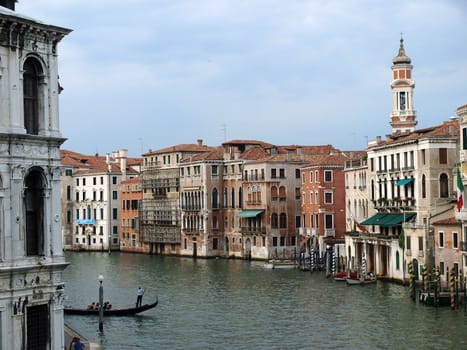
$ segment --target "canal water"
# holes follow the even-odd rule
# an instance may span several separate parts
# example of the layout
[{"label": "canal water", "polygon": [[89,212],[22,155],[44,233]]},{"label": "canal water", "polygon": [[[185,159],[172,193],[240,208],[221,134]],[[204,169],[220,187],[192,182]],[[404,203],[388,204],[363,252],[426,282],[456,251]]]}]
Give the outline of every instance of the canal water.
[{"label": "canal water", "polygon": [[467,319],[462,308],[453,312],[448,308],[427,307],[409,300],[407,287],[378,281],[376,285],[347,287],[345,283],[326,279],[323,273],[313,273],[296,270],[275,270],[265,269],[262,262],[216,259],[209,260],[116,253],[111,254],[90,252],[83,253],[67,252],[66,257],[70,265],[65,271],[64,278],[66,285],[67,304],[77,307],[84,307],[93,301],[98,301],[99,273],[104,276],[104,300],[110,300],[114,307],[131,307],[135,305],[137,286],[145,287],[143,304],[153,302],[158,296],[159,306],[138,316],[105,318],[103,334],[98,331],[98,317],[65,315],[65,322],[88,338],[100,342],[102,349],[287,349],[467,349]]}]

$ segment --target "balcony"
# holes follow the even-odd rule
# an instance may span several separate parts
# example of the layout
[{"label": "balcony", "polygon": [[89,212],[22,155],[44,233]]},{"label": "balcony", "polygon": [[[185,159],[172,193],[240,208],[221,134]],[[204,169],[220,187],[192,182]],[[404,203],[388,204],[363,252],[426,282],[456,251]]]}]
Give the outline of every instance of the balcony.
[{"label": "balcony", "polygon": [[327,237],[335,237],[335,229],[333,228],[331,229],[325,229],[324,236]]},{"label": "balcony", "polygon": [[266,233],[266,228],[264,227],[241,227],[240,231],[241,231],[242,234],[249,235],[260,235],[258,234],[265,235]]}]

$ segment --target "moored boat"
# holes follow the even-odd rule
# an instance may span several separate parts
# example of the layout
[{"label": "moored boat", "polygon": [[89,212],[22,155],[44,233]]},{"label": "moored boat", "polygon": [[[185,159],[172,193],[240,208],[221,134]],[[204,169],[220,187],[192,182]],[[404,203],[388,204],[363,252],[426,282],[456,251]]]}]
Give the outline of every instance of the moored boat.
[{"label": "moored boat", "polygon": [[[155,308],[158,304],[158,298],[154,303],[150,304],[145,304],[139,307],[128,308],[122,309],[103,309],[104,316],[129,316],[137,314]],[[64,306],[64,314],[75,315],[99,315],[99,309],[79,309],[73,308],[69,306]]]},{"label": "moored boat", "polygon": [[352,285],[361,285],[372,284],[376,283],[377,279],[374,277],[370,277],[362,278],[356,277],[358,278],[346,278],[346,281],[347,285],[351,286]]},{"label": "moored boat", "polygon": [[353,279],[357,278],[357,273],[352,271],[348,272],[350,271],[344,272],[346,271],[341,271],[343,272],[339,272],[333,275],[332,278],[336,281],[341,281],[345,282],[347,278],[351,278]]},{"label": "moored boat", "polygon": [[276,259],[272,259],[270,260],[264,264],[264,267],[268,269],[286,269],[297,268],[297,264],[295,260],[291,260],[285,259],[287,260]]}]

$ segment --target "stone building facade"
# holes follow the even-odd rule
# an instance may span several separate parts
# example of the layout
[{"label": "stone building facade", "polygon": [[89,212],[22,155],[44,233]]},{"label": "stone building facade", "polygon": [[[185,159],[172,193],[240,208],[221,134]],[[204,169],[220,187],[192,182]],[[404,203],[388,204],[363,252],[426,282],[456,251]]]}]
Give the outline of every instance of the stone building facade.
[{"label": "stone building facade", "polygon": [[67,265],[62,252],[60,194],[60,175],[61,171],[59,146],[64,142],[59,129],[58,99],[61,89],[58,79],[58,43],[69,33],[69,29],[46,24],[14,12],[14,1],[0,1],[0,122],[0,349],[63,349],[65,345],[63,340],[64,328],[63,312],[64,288],[62,274]]}]

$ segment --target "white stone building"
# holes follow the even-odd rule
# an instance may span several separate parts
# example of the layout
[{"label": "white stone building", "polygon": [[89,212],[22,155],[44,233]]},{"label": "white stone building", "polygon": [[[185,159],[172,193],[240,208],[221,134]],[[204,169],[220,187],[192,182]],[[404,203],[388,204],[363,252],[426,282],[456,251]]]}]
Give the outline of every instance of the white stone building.
[{"label": "white stone building", "polygon": [[403,280],[408,279],[408,263],[413,263],[415,276],[419,277],[421,273],[421,266],[430,268],[434,265],[433,232],[432,222],[449,217],[452,213],[454,195],[453,178],[453,170],[458,158],[458,143],[459,123],[454,118],[436,126],[415,130],[416,120],[413,99],[414,82],[412,78],[412,67],[410,58],[405,54],[402,38],[398,54],[393,60],[393,78],[391,85],[393,96],[393,110],[389,121],[393,132],[384,139],[377,137],[375,141],[369,142],[367,150],[368,158],[367,191],[372,203],[369,210],[377,210],[376,214],[361,222],[368,232],[346,236],[347,251],[358,266],[365,257],[368,272],[373,271],[379,276],[390,279]]},{"label": "white stone building", "polygon": [[57,45],[71,30],[46,24],[14,12],[14,1],[0,1],[0,210],[0,349],[8,350],[27,349],[64,349],[63,296],[64,288],[62,274],[67,265],[62,252],[60,194],[60,158],[59,147],[64,141],[59,130],[58,97],[61,90],[58,79],[57,56]]}]

